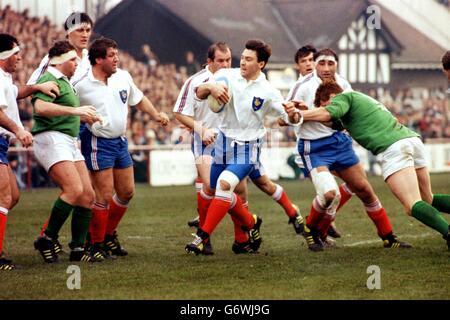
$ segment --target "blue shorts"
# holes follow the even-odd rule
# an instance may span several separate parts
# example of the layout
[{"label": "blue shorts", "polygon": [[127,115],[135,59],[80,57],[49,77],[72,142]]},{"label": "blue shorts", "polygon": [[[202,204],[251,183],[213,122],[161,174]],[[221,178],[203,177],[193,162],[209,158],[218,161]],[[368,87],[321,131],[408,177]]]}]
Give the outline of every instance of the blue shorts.
[{"label": "blue shorts", "polygon": [[112,139],[97,137],[92,134],[90,130],[86,128],[81,134],[81,151],[84,157],[88,169],[92,171],[105,170],[103,169],[114,168],[121,169],[133,166],[133,162],[128,149],[128,143],[125,137],[114,138]]},{"label": "blue shorts", "polygon": [[308,176],[310,171],[315,168],[322,166],[326,167],[331,171],[340,171],[359,163],[359,160],[352,147],[352,141],[351,137],[344,133],[340,132],[336,132],[331,136],[315,140],[307,140],[299,139],[298,146],[298,151],[301,157],[305,167],[303,169],[305,176]]},{"label": "blue shorts", "polygon": [[252,170],[249,175],[249,177],[251,180],[255,180],[265,175],[265,172],[264,168],[260,162],[258,162],[258,163],[254,165]]},{"label": "blue shorts", "polygon": [[226,137],[220,132],[215,143],[214,158],[211,168],[210,179],[210,187],[215,190],[216,188],[218,178],[223,171],[227,170],[233,173],[241,180],[252,173],[254,169],[255,171],[253,175],[255,179],[258,178],[259,170],[260,151],[261,149],[262,139],[259,139],[251,141],[237,141]]},{"label": "blue shorts", "polygon": [[204,155],[214,157],[214,143],[213,143],[209,145],[205,145],[202,141],[198,133],[196,133],[192,135],[191,144],[191,149],[194,155],[195,159],[199,158],[199,157]]},{"label": "blue shorts", "polygon": [[3,137],[5,136],[0,136],[0,164],[3,164],[8,165],[9,163],[7,156],[7,154],[9,146],[9,138]]}]

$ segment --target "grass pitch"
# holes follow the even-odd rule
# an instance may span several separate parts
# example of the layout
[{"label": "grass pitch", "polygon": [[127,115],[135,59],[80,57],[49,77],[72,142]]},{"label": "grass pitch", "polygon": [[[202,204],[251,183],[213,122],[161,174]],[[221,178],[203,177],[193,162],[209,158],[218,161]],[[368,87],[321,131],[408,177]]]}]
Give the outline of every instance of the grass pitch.
[{"label": "grass pitch", "polygon": [[[156,188],[143,185],[137,186],[136,195],[119,228],[119,238],[130,254],[126,257],[94,264],[81,264],[81,290],[68,290],[66,283],[69,276],[66,272],[69,265],[68,254],[62,255],[60,264],[46,265],[33,246],[33,242],[58,193],[56,189],[36,190],[22,193],[21,201],[10,214],[5,241],[5,251],[23,268],[10,272],[0,272],[0,300],[13,299],[172,299],[254,299],[289,300],[318,299],[449,299],[450,285],[449,253],[442,236],[408,216],[380,178],[371,178],[371,182],[387,211],[395,231],[399,238],[412,244],[415,248],[407,250],[394,250],[384,249],[373,224],[367,216],[360,201],[355,197],[338,213],[337,226],[344,234],[337,242],[339,248],[317,253],[308,250],[302,237],[296,235],[281,207],[254,187],[250,186],[250,209],[263,217],[261,233],[264,240],[258,255],[234,255],[231,250],[233,240],[231,219],[226,217],[212,236],[215,256],[202,256],[186,255],[184,245],[191,240],[194,230],[187,227],[186,221],[196,215],[194,190],[193,186]],[[291,199],[300,206],[304,217],[307,213],[314,194],[312,183],[305,181],[281,181]],[[381,274],[381,290],[369,290],[366,285],[368,277],[367,268],[372,265],[380,266]],[[432,175],[434,193],[448,193],[450,189],[450,174]],[[66,249],[69,241],[70,221],[66,221],[60,239]],[[449,222],[450,216],[444,215]]]}]

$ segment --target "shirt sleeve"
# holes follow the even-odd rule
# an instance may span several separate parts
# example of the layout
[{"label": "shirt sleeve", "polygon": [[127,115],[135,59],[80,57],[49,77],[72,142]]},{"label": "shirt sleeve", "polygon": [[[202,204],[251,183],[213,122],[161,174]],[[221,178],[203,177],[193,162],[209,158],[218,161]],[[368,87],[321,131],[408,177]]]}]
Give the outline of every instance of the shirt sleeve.
[{"label": "shirt sleeve", "polygon": [[293,126],[298,126],[299,124],[298,122],[297,124],[289,122],[288,114],[286,113],[282,104],[284,100],[281,94],[277,89],[273,93],[271,98],[268,103],[269,103],[269,108],[266,114],[269,116],[278,117],[282,117],[285,122]]},{"label": "shirt sleeve", "polygon": [[41,61],[41,62],[38,68],[35,70],[34,71],[30,77],[27,83],[27,85],[32,85],[36,84],[41,76],[46,72],[49,62],[48,55],[46,55]]},{"label": "shirt sleeve", "polygon": [[330,104],[324,108],[330,113],[332,119],[334,120],[342,118],[350,109],[351,103],[351,95],[347,94],[338,94],[332,99]]},{"label": "shirt sleeve", "polygon": [[189,116],[194,116],[195,94],[195,90],[196,86],[195,82],[193,78],[189,78],[183,85],[179,94],[176,102],[173,109],[173,112],[181,113],[181,114]]},{"label": "shirt sleeve", "polygon": [[[53,97],[46,95],[43,93],[39,91],[33,93],[31,101],[32,101],[33,107],[36,100],[37,99],[39,99],[43,101],[52,103],[55,101],[56,97]],[[47,78],[46,76],[43,76],[38,79],[37,83],[43,83],[49,80]]]},{"label": "shirt sleeve", "polygon": [[144,96],[143,92],[136,86],[131,76],[128,72],[126,72],[130,87],[129,105],[132,106],[134,106],[140,103],[142,100]]}]

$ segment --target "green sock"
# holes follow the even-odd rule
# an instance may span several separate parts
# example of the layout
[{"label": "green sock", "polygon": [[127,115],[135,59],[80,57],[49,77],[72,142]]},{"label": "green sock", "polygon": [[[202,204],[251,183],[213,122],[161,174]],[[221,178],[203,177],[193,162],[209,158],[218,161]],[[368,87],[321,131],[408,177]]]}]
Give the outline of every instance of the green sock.
[{"label": "green sock", "polygon": [[427,203],[423,201],[418,201],[413,205],[412,210],[412,216],[426,225],[432,228],[437,231],[443,235],[447,235],[449,231],[449,225],[445,219],[442,216],[439,211],[432,206]]},{"label": "green sock", "polygon": [[45,231],[45,234],[53,239],[58,239],[58,234],[63,225],[67,219],[71,212],[74,207],[66,202],[59,197],[55,202],[51,212],[51,215],[49,220],[48,225]]},{"label": "green sock", "polygon": [[84,246],[89,228],[90,221],[92,216],[92,211],[89,207],[89,209],[77,206],[75,208],[73,213],[71,226],[72,236],[71,247],[75,248],[76,247],[80,247]]},{"label": "green sock", "polygon": [[433,197],[432,206],[438,210],[438,211],[450,214],[450,195],[442,194],[435,194]]}]

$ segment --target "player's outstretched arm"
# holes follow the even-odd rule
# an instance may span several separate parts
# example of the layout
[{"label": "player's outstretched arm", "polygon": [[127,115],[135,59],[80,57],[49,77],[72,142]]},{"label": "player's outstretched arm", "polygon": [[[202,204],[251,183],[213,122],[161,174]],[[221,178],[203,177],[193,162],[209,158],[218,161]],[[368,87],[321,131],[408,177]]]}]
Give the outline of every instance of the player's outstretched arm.
[{"label": "player's outstretched arm", "polygon": [[18,126],[18,125],[5,114],[1,107],[0,108],[0,127],[4,128],[13,133],[14,133],[17,138],[21,142],[23,146],[27,147],[31,145],[33,140],[31,133]]},{"label": "player's outstretched arm", "polygon": [[307,110],[301,111],[301,113],[303,117],[303,121],[312,121],[327,122],[332,120],[330,113],[328,112],[326,108],[320,107],[321,108],[316,108],[311,110]]},{"label": "player's outstretched arm", "polygon": [[31,85],[27,85],[19,87],[17,99],[23,99],[31,95],[36,92],[42,92],[42,93],[51,97],[54,98],[59,95],[59,89],[56,83],[52,81],[48,81],[43,83]]},{"label": "player's outstretched arm", "polygon": [[209,95],[211,95],[221,103],[223,104],[227,103],[230,99],[227,87],[221,84],[211,83],[206,83],[201,85],[197,88],[196,93],[197,97],[202,100],[206,99]]},{"label": "player's outstretched arm", "polygon": [[170,122],[169,118],[166,113],[162,112],[158,112],[152,103],[148,98],[144,96],[140,102],[136,105],[137,108],[142,111],[149,114],[153,119],[161,124],[161,125],[165,126]]}]

